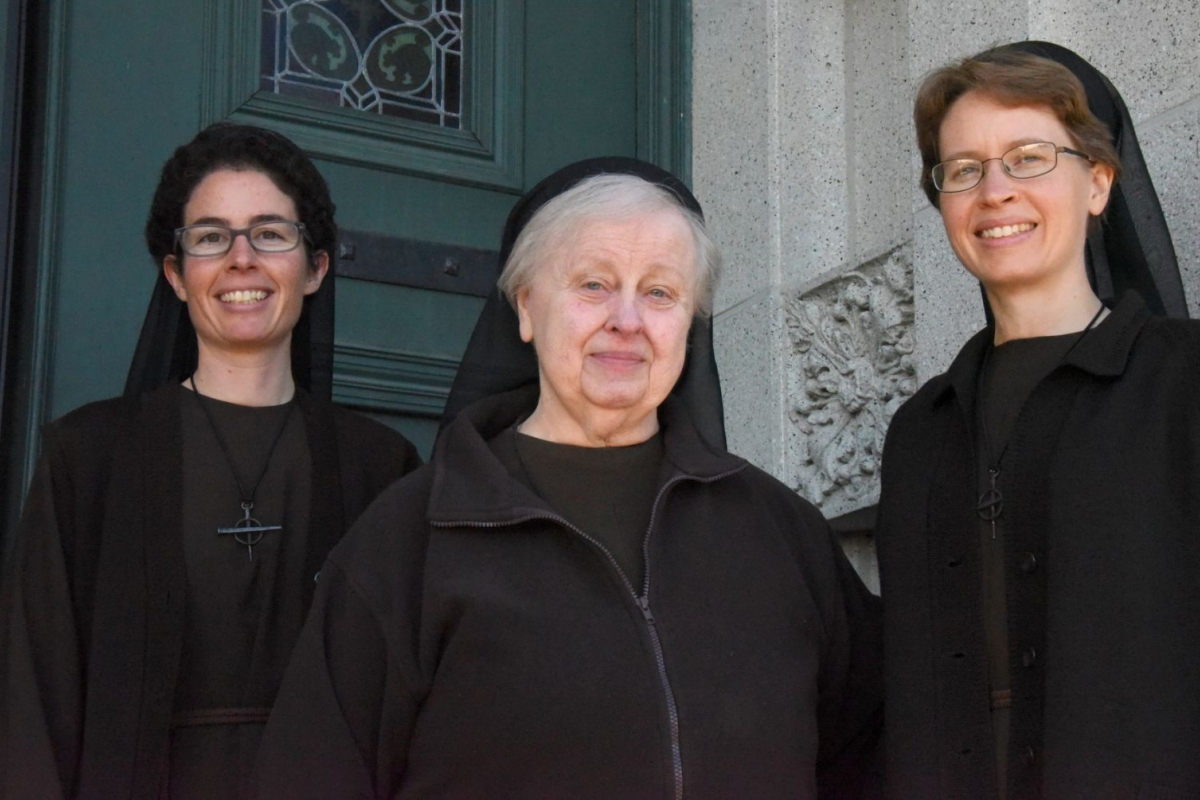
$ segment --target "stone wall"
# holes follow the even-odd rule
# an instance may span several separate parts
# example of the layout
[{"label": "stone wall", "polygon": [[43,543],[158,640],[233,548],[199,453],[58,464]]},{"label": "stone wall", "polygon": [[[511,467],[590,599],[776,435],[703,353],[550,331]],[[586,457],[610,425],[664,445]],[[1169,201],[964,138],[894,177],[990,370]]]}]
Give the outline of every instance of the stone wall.
[{"label": "stone wall", "polygon": [[[1200,316],[1200,6],[1192,0],[1117,3],[1076,0],[1026,0],[1003,10],[981,0],[738,0],[693,0],[693,183],[726,258],[716,301],[716,334],[731,449],[757,463],[817,504],[831,519],[871,504],[878,498],[878,455],[891,412],[924,381],[943,370],[964,341],[983,321],[978,287],[960,267],[945,240],[939,216],[917,187],[918,161],[910,120],[912,95],[922,75],[942,63],[1006,41],[1035,38],[1058,42],[1078,52],[1110,77],[1126,99],[1174,237],[1193,316]],[[846,541],[856,565],[875,586],[872,546],[862,536]]]}]

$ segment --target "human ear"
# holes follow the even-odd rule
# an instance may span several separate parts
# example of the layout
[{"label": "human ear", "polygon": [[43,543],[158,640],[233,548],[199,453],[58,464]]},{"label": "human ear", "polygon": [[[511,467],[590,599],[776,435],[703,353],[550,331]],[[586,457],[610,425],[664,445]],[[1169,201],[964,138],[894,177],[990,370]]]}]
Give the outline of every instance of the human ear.
[{"label": "human ear", "polygon": [[1099,162],[1095,162],[1091,168],[1092,177],[1091,184],[1091,195],[1089,201],[1089,213],[1098,217],[1104,210],[1108,202],[1115,173],[1110,165]]},{"label": "human ear", "polygon": [[165,257],[162,264],[163,274],[172,287],[180,301],[187,303],[187,295],[186,290],[182,276],[182,267],[177,256],[173,254]]},{"label": "human ear", "polygon": [[329,257],[327,251],[321,250],[313,254],[309,268],[304,290],[304,295],[310,295],[316,292],[320,287],[329,270]]},{"label": "human ear", "polygon": [[528,309],[528,302],[529,288],[524,288],[518,292],[516,299],[517,311],[519,319],[519,330],[521,341],[528,343],[533,341],[533,327],[532,318]]}]

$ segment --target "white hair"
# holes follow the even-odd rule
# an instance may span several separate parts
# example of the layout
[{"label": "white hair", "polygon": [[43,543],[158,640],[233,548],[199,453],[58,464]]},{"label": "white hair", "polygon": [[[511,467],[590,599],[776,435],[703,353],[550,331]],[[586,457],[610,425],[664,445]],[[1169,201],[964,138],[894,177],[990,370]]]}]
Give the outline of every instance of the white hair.
[{"label": "white hair", "polygon": [[536,212],[519,234],[499,278],[498,286],[515,308],[517,295],[532,281],[535,271],[548,261],[547,255],[566,241],[583,223],[596,220],[618,220],[634,218],[670,209],[681,215],[692,235],[696,283],[695,314],[706,319],[711,313],[713,287],[720,261],[720,253],[707,231],[701,216],[683,204],[677,196],[667,188],[630,174],[614,173],[590,176],[549,201]]}]

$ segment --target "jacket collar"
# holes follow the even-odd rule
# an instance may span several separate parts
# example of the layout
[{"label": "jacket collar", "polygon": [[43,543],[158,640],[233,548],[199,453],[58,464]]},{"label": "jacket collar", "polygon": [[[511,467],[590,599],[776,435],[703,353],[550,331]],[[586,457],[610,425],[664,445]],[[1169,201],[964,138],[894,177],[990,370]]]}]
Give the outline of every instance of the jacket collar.
[{"label": "jacket collar", "polygon": [[[1132,291],[1126,291],[1119,300],[1109,316],[1083,339],[1068,355],[1063,363],[1098,377],[1117,377],[1124,372],[1135,341],[1150,314],[1140,296]],[[984,357],[993,339],[993,329],[988,327],[975,334],[962,349],[944,374],[931,380],[934,390],[933,403],[938,403],[954,394],[961,400],[966,408],[973,407],[978,375]]]},{"label": "jacket collar", "polygon": [[[531,412],[537,404],[538,387],[534,385],[480,400],[465,409],[445,430],[436,443],[431,464],[434,472],[428,514],[432,523],[454,523],[503,524],[554,513],[541,499],[510,475],[489,445],[490,440]],[[664,482],[676,479],[712,480],[745,467],[747,462],[723,450],[715,449],[699,436],[682,403],[669,396],[658,411],[660,424],[664,432],[665,465]]]}]

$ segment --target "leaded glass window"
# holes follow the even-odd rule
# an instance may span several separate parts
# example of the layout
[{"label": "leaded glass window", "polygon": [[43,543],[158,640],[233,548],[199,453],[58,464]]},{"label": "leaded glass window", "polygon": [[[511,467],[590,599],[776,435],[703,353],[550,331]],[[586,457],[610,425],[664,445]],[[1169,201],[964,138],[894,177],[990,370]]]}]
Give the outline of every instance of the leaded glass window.
[{"label": "leaded glass window", "polygon": [[462,126],[464,0],[262,0],[261,88],[268,92],[456,129]]}]

